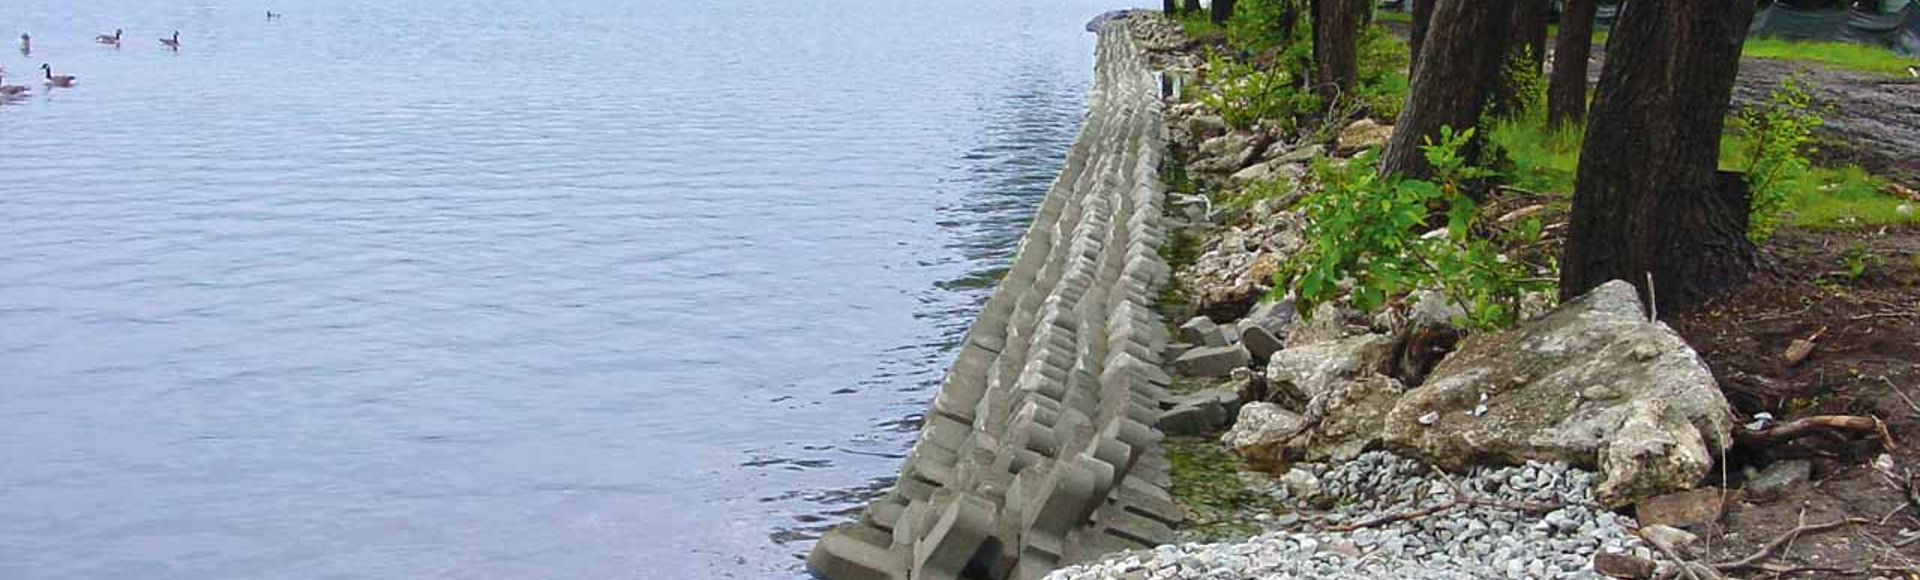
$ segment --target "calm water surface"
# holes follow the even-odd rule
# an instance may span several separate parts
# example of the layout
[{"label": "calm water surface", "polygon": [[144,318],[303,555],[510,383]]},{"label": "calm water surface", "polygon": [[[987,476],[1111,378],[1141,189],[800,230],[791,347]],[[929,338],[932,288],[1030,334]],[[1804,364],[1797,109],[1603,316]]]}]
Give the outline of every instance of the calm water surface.
[{"label": "calm water surface", "polygon": [[[32,82],[42,61],[81,83],[0,107],[0,579],[621,578],[793,578],[810,538],[889,483],[932,388],[1077,129],[1093,55],[1083,23],[1115,0],[443,0],[286,0],[272,5],[212,0],[10,0],[0,16],[8,83]],[[125,27],[125,48],[93,46],[92,35]],[[186,48],[169,54],[154,40],[177,29]],[[20,31],[37,39],[30,59],[14,49]]]}]

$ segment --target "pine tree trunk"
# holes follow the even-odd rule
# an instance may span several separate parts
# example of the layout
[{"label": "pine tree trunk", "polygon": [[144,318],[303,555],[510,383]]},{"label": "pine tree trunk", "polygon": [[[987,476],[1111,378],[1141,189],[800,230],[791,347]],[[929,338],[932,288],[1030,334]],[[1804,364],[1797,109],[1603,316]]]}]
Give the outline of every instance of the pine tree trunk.
[{"label": "pine tree trunk", "polygon": [[1216,24],[1224,25],[1229,21],[1233,14],[1234,10],[1235,0],[1212,0],[1211,19]]},{"label": "pine tree trunk", "polygon": [[1372,0],[1314,0],[1313,50],[1316,68],[1316,87],[1322,98],[1331,106],[1337,99],[1350,98],[1357,77],[1359,41],[1365,19],[1371,8]]},{"label": "pine tree trunk", "polygon": [[1684,2],[1627,1],[1613,29],[1608,56],[1594,100],[1580,164],[1561,278],[1561,297],[1574,297],[1610,280],[1623,278],[1655,297],[1661,314],[1677,314],[1728,288],[1744,283],[1757,266],[1757,249],[1747,240],[1748,193],[1738,174],[1717,172],[1717,153],[1745,35],[1754,10],[1753,0],[1696,0]]},{"label": "pine tree trunk", "polygon": [[1163,0],[1163,13],[1171,15],[1179,13],[1179,7],[1178,0]]},{"label": "pine tree trunk", "polygon": [[1559,33],[1555,40],[1554,60],[1549,86],[1548,111],[1550,126],[1560,126],[1585,123],[1588,84],[1587,79],[1588,64],[1591,54],[1591,36],[1598,5],[1596,0],[1567,0],[1561,17]]},{"label": "pine tree trunk", "polygon": [[1200,1],[1201,0],[1183,0],[1182,9],[1183,12],[1197,12],[1204,9]]},{"label": "pine tree trunk", "polygon": [[1434,6],[1437,0],[1410,0],[1412,4],[1412,23],[1410,33],[1410,66],[1417,66],[1428,27],[1431,21]]},{"label": "pine tree trunk", "polygon": [[[1507,42],[1512,0],[1434,0],[1433,13],[1423,47],[1416,58],[1408,98],[1381,160],[1381,173],[1416,178],[1430,177],[1431,169],[1419,147],[1430,138],[1437,138],[1442,126],[1462,130],[1475,126],[1490,96],[1500,81],[1500,69]],[[1477,145],[1472,145],[1468,155],[1477,155]]]}]

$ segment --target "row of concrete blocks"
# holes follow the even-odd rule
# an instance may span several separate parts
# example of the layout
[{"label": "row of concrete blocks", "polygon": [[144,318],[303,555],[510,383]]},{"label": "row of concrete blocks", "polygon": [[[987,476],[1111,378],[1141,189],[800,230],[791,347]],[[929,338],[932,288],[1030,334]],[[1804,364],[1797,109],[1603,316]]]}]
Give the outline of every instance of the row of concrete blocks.
[{"label": "row of concrete blocks", "polygon": [[1171,273],[1158,251],[1167,234],[1160,223],[1165,194],[1157,173],[1167,137],[1154,77],[1122,24],[1102,30],[1089,115],[1061,173],[1038,209],[1008,272],[973,325],[939,391],[893,489],[863,510],[860,521],[839,526],[824,536],[807,559],[814,575],[832,580],[1036,580],[1056,568],[1122,550],[1145,548],[1171,541],[1182,512],[1169,495],[1170,469],[1154,425],[1167,382],[1159,356],[1169,338],[1152,305]]}]

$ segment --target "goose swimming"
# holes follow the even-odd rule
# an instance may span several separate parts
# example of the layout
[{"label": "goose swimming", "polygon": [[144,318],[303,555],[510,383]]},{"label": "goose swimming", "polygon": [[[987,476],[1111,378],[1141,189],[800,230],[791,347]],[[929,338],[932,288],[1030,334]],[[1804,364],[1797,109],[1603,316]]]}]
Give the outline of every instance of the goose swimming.
[{"label": "goose swimming", "polygon": [[165,38],[158,39],[160,40],[158,41],[166,47],[177,51],[180,47],[179,31],[175,30],[171,39]]},{"label": "goose swimming", "polygon": [[53,74],[50,65],[43,63],[42,68],[46,76],[46,83],[51,86],[60,87],[72,87],[78,79],[72,75],[57,75]]},{"label": "goose swimming", "polygon": [[119,46],[123,31],[117,28],[112,35],[101,34],[96,37],[96,42],[105,45],[112,45]]}]

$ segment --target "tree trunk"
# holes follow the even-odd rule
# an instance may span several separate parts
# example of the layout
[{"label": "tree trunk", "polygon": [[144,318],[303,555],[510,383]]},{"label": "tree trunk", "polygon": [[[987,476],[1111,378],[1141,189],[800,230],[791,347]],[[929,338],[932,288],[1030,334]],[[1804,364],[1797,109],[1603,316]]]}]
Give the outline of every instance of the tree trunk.
[{"label": "tree trunk", "polygon": [[1163,13],[1171,15],[1179,13],[1179,4],[1178,0],[1163,0]]},{"label": "tree trunk", "polygon": [[1580,162],[1561,279],[1561,297],[1574,297],[1610,280],[1621,279],[1635,284],[1644,296],[1652,295],[1660,313],[1678,314],[1721,291],[1745,282],[1757,266],[1757,249],[1747,240],[1748,193],[1738,174],[1717,172],[1717,155],[1745,35],[1754,10],[1753,0],[1699,0],[1684,2],[1627,1],[1612,31],[1608,55],[1597,90]]},{"label": "tree trunk", "polygon": [[1502,64],[1503,80],[1499,83],[1494,99],[1496,115],[1507,115],[1520,112],[1528,103],[1528,98],[1539,98],[1534,95],[1524,95],[1520,93],[1521,86],[1511,78],[1503,78],[1512,66],[1531,66],[1536,73],[1543,69],[1550,8],[1549,0],[1515,0],[1510,15],[1510,39]]},{"label": "tree trunk", "polygon": [[1316,87],[1322,98],[1331,106],[1339,98],[1350,98],[1358,73],[1358,47],[1364,21],[1373,0],[1313,0],[1313,51],[1316,68]]},{"label": "tree trunk", "polygon": [[1183,0],[1182,9],[1183,12],[1195,12],[1203,10],[1203,7],[1200,0]]},{"label": "tree trunk", "polygon": [[[1412,22],[1410,33],[1410,66],[1417,66],[1422,49],[1426,32],[1431,20],[1436,0],[1410,0],[1412,4]],[[1412,74],[1410,69],[1409,77]]]},{"label": "tree trunk", "polygon": [[1212,0],[1211,19],[1216,24],[1225,25],[1233,15],[1235,0]]},{"label": "tree trunk", "polygon": [[1591,55],[1591,36],[1598,5],[1596,0],[1569,0],[1564,6],[1558,35],[1555,40],[1554,58],[1549,87],[1548,104],[1548,116],[1550,125],[1555,127],[1583,123],[1586,115],[1588,62]]},{"label": "tree trunk", "polygon": [[[1431,169],[1420,148],[1429,138],[1436,139],[1442,126],[1462,130],[1476,126],[1489,97],[1500,81],[1500,69],[1507,42],[1512,0],[1434,0],[1433,13],[1423,48],[1416,58],[1408,98],[1381,161],[1382,174],[1397,174],[1416,179],[1430,177]],[[1467,154],[1477,156],[1476,143]]]}]

